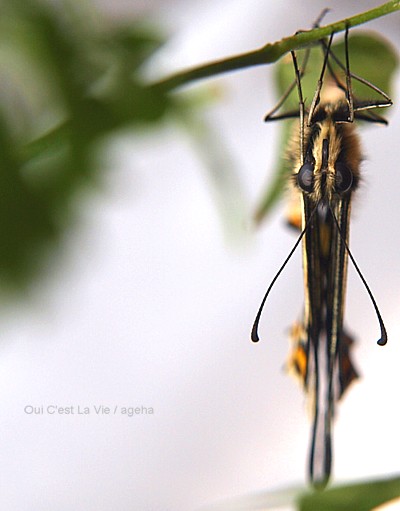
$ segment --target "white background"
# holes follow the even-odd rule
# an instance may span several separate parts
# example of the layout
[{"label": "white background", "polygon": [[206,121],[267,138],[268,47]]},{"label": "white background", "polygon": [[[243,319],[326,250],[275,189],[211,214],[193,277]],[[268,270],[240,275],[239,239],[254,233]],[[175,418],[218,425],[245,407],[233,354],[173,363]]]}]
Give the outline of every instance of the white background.
[{"label": "white background", "polygon": [[[249,332],[263,293],[296,239],[284,225],[282,204],[262,227],[255,230],[250,218],[274,165],[277,125],[265,125],[261,119],[274,102],[270,68],[258,67],[201,83],[200,88],[215,87],[219,98],[205,109],[204,119],[213,126],[216,139],[232,160],[232,168],[246,193],[236,199],[235,223],[224,224],[210,181],[190,138],[178,126],[168,125],[158,131],[134,137],[129,134],[113,142],[101,165],[105,171],[104,186],[75,204],[82,222],[68,235],[64,253],[23,304],[3,311],[1,322],[0,385],[1,445],[1,505],[9,511],[97,510],[187,511],[227,498],[304,483],[309,430],[303,395],[283,370],[287,349],[287,331],[302,309],[302,282],[300,252],[296,254],[271,293],[261,324],[262,341],[256,346],[249,341]],[[363,144],[367,158],[363,165],[364,180],[354,204],[351,248],[379,304],[390,337],[386,348],[376,346],[379,330],[374,310],[358,277],[350,268],[346,317],[348,327],[358,340],[354,355],[362,378],[343,400],[335,427],[335,479],[341,481],[397,473],[400,459],[398,395],[400,386],[399,264],[400,232],[398,205],[399,175],[399,109],[392,107],[390,127],[370,126],[363,131]],[[323,1],[140,1],[99,2],[102,9],[115,17],[147,12],[171,34],[169,45],[161,53],[151,72],[163,75],[171,71],[251,49],[308,27],[326,5]],[[23,412],[26,405],[38,407],[50,405],[91,407],[91,415],[29,415]],[[381,31],[400,49],[399,13],[370,23],[367,28]],[[155,415],[96,415],[93,406],[152,406]],[[331,22],[375,6],[371,0],[354,3],[337,2],[325,22]]]}]

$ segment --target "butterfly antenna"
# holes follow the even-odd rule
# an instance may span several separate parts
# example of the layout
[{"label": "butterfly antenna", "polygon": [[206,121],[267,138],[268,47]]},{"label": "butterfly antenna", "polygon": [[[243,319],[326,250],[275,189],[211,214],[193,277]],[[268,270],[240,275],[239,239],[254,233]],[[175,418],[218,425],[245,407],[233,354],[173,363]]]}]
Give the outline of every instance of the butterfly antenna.
[{"label": "butterfly antenna", "polygon": [[255,319],[251,333],[251,339],[254,343],[259,341],[258,330],[259,323],[262,312],[266,301],[269,295],[272,288],[288,262],[297,248],[306,232],[317,209],[319,202],[314,208],[305,226],[292,249],[286,258],[284,262],[273,279],[266,292],[259,309]]},{"label": "butterfly antenna", "polygon": [[387,334],[385,326],[378,307],[373,295],[365,279],[354,258],[346,241],[346,240],[341,231],[337,220],[331,207],[329,206],[333,218],[337,228],[339,234],[341,239],[352,262],[361,280],[362,281],[374,307],[379,323],[381,334],[380,338],[377,342],[378,345],[383,346],[387,343]]}]

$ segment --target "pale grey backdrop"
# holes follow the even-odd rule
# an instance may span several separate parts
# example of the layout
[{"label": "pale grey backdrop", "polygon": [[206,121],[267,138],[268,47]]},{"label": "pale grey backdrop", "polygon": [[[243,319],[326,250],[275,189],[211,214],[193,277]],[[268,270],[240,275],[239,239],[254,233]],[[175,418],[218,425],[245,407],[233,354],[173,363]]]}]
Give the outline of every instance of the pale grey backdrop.
[{"label": "pale grey backdrop", "polygon": [[[300,252],[293,258],[272,293],[261,323],[262,342],[254,346],[249,340],[249,331],[263,292],[296,239],[283,223],[283,206],[256,232],[251,225],[251,214],[275,159],[276,126],[262,124],[263,115],[274,102],[270,68],[255,68],[202,83],[204,89],[214,88],[220,99],[206,108],[204,115],[233,160],[235,171],[246,192],[242,202],[237,198],[236,234],[227,236],[206,172],[185,131],[170,125],[134,140],[129,134],[113,142],[102,163],[109,171],[103,188],[75,205],[83,220],[79,228],[71,233],[67,252],[49,272],[49,279],[35,289],[29,302],[4,314],[1,323],[0,382],[2,507],[10,511],[97,510],[188,511],[224,498],[304,482],[309,429],[303,396],[295,383],[282,371],[287,352],[287,329],[302,311],[302,284]],[[350,268],[346,322],[358,341],[354,354],[363,379],[352,388],[342,404],[335,429],[335,475],[339,481],[397,472],[400,458],[398,401],[400,352],[399,295],[399,108],[394,106],[389,128],[369,127],[362,134],[367,159],[363,165],[364,183],[355,202],[351,239],[352,250],[377,299],[389,334],[389,345],[377,348],[378,324],[369,299],[355,272]],[[132,15],[139,10],[150,12],[171,35],[170,41],[149,73],[162,75],[176,69],[255,48],[307,27],[327,4],[323,1],[150,1],[99,2],[103,9],[116,16]],[[91,415],[27,415],[24,406],[53,405],[91,407]],[[377,5],[377,1],[337,2],[326,21],[333,21]],[[153,406],[154,415],[96,415],[93,406]],[[368,24],[367,28],[383,32],[400,48],[399,13]]]}]

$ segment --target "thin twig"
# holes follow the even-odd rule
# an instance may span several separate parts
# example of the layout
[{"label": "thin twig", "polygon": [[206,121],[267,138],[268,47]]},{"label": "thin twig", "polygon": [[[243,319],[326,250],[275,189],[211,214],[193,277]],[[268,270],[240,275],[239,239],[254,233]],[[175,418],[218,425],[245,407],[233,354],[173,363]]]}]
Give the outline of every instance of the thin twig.
[{"label": "thin twig", "polygon": [[303,31],[274,43],[268,44],[259,49],[220,60],[209,63],[174,74],[153,84],[152,87],[166,92],[180,87],[196,80],[212,77],[223,73],[254,66],[266,64],[275,62],[283,55],[292,50],[296,50],[317,42],[333,32],[336,33],[346,30],[346,26],[350,28],[391,13],[400,10],[400,0],[392,0],[380,6],[368,11],[334,23],[307,31]]}]

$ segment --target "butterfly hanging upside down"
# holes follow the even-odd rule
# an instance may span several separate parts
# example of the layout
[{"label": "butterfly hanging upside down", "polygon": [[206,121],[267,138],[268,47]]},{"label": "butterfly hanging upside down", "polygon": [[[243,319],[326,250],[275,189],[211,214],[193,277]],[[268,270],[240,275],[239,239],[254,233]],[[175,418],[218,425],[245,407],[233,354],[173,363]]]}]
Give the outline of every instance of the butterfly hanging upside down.
[{"label": "butterfly hanging upside down", "polygon": [[[291,53],[296,78],[276,107],[266,117],[266,121],[298,117],[299,123],[288,153],[293,172],[288,186],[302,208],[299,218],[292,216],[291,222],[302,230],[295,245],[268,288],[256,317],[251,336],[254,342],[258,341],[258,325],[263,307],[273,285],[302,240],[305,301],[303,317],[291,330],[292,351],[289,357],[290,370],[297,376],[311,401],[312,413],[312,426],[309,465],[309,477],[315,488],[325,488],[330,476],[332,461],[331,432],[336,403],[357,376],[350,354],[353,340],[343,329],[343,321],[348,259],[349,256],[371,299],[379,321],[381,336],[377,344],[384,345],[387,341],[386,331],[374,298],[349,249],[348,243],[351,200],[360,179],[361,148],[355,127],[355,120],[386,124],[386,120],[376,113],[376,109],[391,106],[392,100],[376,86],[350,72],[348,31],[346,27],[345,38],[345,65],[332,50],[333,32],[328,41],[320,40],[324,56],[316,91],[310,106],[306,108],[302,87],[302,80],[310,53],[308,48],[299,69],[296,52]],[[383,99],[371,101],[360,101],[353,95],[352,80],[357,80],[379,94]],[[279,115],[275,115],[291,92],[297,86],[299,108]],[[333,64],[345,74],[345,84],[340,80]],[[330,83],[323,85],[325,74]]]}]

